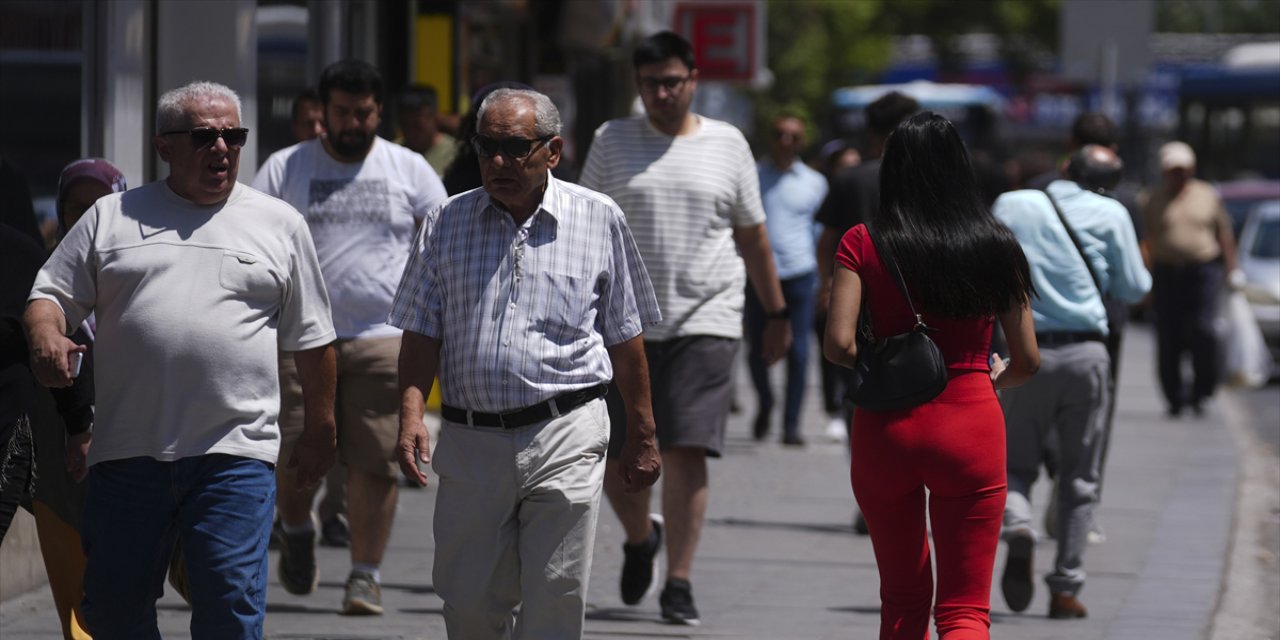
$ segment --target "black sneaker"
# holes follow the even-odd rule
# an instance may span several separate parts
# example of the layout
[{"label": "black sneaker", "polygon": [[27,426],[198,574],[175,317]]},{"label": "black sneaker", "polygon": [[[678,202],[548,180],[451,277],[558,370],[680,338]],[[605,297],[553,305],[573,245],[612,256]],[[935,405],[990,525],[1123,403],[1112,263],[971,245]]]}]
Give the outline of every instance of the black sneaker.
[{"label": "black sneaker", "polygon": [[624,559],[620,582],[621,598],[624,604],[636,605],[651,595],[657,583],[658,565],[658,555],[663,545],[663,519],[660,515],[650,514],[652,530],[649,538],[645,543],[634,545],[623,543]]},{"label": "black sneaker", "polygon": [[293,534],[283,533],[278,566],[278,577],[283,587],[288,593],[296,595],[306,595],[312,593],[318,584],[318,574],[315,557],[316,535],[315,531]]},{"label": "black sneaker", "polygon": [[660,597],[661,614],[664,621],[673,624],[696,626],[700,623],[699,615],[694,603],[689,581],[680,579],[668,579]]},{"label": "black sneaker", "polygon": [[1017,531],[1008,537],[1006,562],[1001,581],[1001,587],[1004,598],[1010,609],[1015,612],[1024,611],[1031,602],[1034,592],[1033,564],[1035,544],[1034,538],[1029,531]]},{"label": "black sneaker", "polygon": [[763,441],[767,436],[770,429],[770,416],[768,411],[762,411],[755,418],[753,424],[753,437],[755,441]]},{"label": "black sneaker", "polygon": [[854,532],[858,535],[865,536],[869,535],[869,528],[864,516],[860,510],[856,510],[853,525]]},{"label": "black sneaker", "polygon": [[326,546],[344,548],[349,546],[350,539],[349,529],[345,518],[341,514],[336,514],[321,523],[321,543]]},{"label": "black sneaker", "polygon": [[802,447],[806,445],[805,439],[797,433],[786,433],[781,440],[782,445],[790,447]]}]

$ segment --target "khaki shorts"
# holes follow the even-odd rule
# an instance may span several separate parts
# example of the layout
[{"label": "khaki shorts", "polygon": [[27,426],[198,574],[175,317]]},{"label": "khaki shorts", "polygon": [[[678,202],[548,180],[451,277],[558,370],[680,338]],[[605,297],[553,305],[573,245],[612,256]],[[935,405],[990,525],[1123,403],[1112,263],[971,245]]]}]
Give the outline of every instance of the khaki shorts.
[{"label": "khaki shorts", "polygon": [[[377,476],[399,478],[400,472],[395,451],[398,438],[400,397],[398,386],[398,362],[400,341],[398,337],[345,340],[336,340],[337,369],[336,414],[338,459],[342,464]],[[281,444],[279,466],[289,473],[287,466],[295,444],[303,429],[303,397],[292,354],[282,351],[280,360],[281,412],[280,418]]]}]

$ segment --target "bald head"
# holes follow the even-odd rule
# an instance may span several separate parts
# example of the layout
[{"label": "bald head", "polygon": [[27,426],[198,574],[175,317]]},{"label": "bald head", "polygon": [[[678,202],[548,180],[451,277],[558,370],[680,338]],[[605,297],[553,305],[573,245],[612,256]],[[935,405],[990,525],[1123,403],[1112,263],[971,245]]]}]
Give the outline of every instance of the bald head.
[{"label": "bald head", "polygon": [[1071,154],[1066,171],[1066,177],[1079,184],[1082,188],[1092,191],[1101,191],[1112,190],[1119,184],[1123,170],[1123,163],[1112,148],[1098,144],[1087,144]]}]

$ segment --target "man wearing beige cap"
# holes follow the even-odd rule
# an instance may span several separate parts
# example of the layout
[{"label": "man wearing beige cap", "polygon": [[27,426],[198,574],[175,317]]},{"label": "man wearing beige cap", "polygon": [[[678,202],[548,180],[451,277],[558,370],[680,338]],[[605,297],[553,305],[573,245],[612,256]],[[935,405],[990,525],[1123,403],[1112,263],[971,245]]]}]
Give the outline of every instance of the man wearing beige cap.
[{"label": "man wearing beige cap", "polygon": [[[1148,193],[1141,212],[1147,235],[1142,244],[1143,253],[1154,279],[1153,296],[1158,344],[1157,366],[1170,417],[1178,417],[1187,406],[1197,415],[1203,414],[1203,402],[1212,395],[1219,378],[1219,348],[1214,326],[1220,289],[1226,274],[1238,278],[1236,250],[1229,218],[1215,189],[1207,183],[1194,178],[1195,152],[1185,142],[1173,141],[1159,148],[1162,183]],[[1183,355],[1190,351],[1194,375],[1190,389],[1184,387],[1181,370]]]}]

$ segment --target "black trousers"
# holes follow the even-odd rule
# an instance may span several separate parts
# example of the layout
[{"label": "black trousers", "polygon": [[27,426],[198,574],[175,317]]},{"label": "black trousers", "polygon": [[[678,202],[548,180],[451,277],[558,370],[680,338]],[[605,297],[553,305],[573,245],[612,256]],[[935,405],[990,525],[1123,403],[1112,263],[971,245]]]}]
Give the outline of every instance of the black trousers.
[{"label": "black trousers", "polygon": [[[1158,346],[1157,365],[1161,387],[1171,413],[1178,413],[1186,406],[1198,407],[1201,402],[1213,394],[1221,375],[1220,343],[1215,329],[1220,291],[1224,277],[1222,263],[1215,261],[1210,263],[1181,265],[1156,265],[1153,271],[1153,296]],[[1194,377],[1189,389],[1185,385],[1182,372],[1183,359],[1189,352]]]}]

